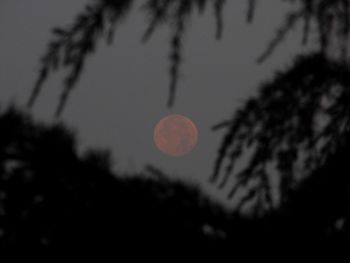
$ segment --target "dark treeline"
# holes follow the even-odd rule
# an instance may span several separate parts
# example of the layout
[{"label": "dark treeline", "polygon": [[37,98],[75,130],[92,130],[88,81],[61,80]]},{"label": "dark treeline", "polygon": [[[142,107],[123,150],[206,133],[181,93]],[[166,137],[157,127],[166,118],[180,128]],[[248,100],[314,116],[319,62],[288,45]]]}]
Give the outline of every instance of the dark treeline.
[{"label": "dark treeline", "polygon": [[[50,126],[33,122],[28,116],[13,109],[1,112],[0,119],[0,181],[0,248],[45,248],[72,249],[88,251],[132,248],[135,252],[142,248],[175,253],[195,252],[200,257],[214,251],[218,256],[227,253],[234,259],[241,255],[247,257],[273,257],[278,251],[290,255],[311,252],[315,257],[346,252],[349,242],[350,184],[348,157],[350,153],[349,130],[349,101],[350,69],[347,51],[349,34],[349,0],[296,0],[290,1],[291,7],[279,29],[257,61],[262,62],[269,57],[290,31],[300,22],[303,26],[302,44],[316,36],[315,51],[295,57],[289,67],[276,73],[272,79],[260,84],[258,94],[248,100],[231,118],[215,127],[227,129],[219,148],[211,183],[221,189],[229,187],[229,197],[237,202],[233,210],[228,211],[208,198],[195,187],[171,179],[153,167],[149,167],[142,173],[129,177],[111,172],[108,153],[95,151],[78,154],[74,137],[63,125]],[[56,114],[61,114],[68,97],[81,75],[87,56],[94,52],[99,39],[104,38],[111,43],[116,27],[127,17],[136,1],[124,0],[94,0],[78,15],[71,25],[53,30],[54,36],[42,60],[40,73],[29,103],[33,106],[46,79],[60,67],[69,68]],[[213,10],[217,28],[216,36],[219,40],[224,27],[223,10],[229,1],[217,0],[146,0],[142,9],[150,19],[142,39],[147,40],[160,25],[167,24],[170,30],[170,92],[168,104],[173,105],[184,45],[184,36],[194,12],[202,12],[209,8]],[[246,21],[251,22],[263,1],[249,0]],[[236,171],[236,163],[243,159],[247,161],[240,171]],[[242,210],[250,210],[250,216],[243,216]]]},{"label": "dark treeline", "polygon": [[227,219],[225,210],[207,198],[195,187],[169,179],[155,168],[149,166],[145,173],[127,177],[113,173],[110,168],[109,155],[102,151],[88,151],[79,155],[75,139],[71,132],[61,125],[51,126],[35,123],[27,116],[13,109],[1,113],[0,118],[1,137],[0,142],[0,250],[9,249],[47,248],[49,249],[89,251],[110,250],[122,251],[128,248],[155,248],[159,250],[172,249],[183,253],[187,250],[203,250],[221,246],[226,237]]},{"label": "dark treeline", "polygon": [[111,172],[108,154],[102,151],[88,151],[78,155],[75,137],[62,125],[49,126],[34,122],[26,115],[12,108],[1,113],[0,118],[1,137],[0,142],[0,210],[1,214],[0,229],[0,250],[45,249],[49,251],[56,250],[63,254],[69,250],[81,252],[87,255],[101,251],[115,253],[116,257],[126,251],[148,251],[150,255],[164,252],[176,255],[193,254],[200,258],[210,254],[229,255],[233,258],[270,257],[274,255],[273,251],[286,252],[293,250],[294,255],[307,251],[323,255],[338,252],[345,252],[349,241],[348,207],[350,178],[347,157],[350,152],[350,148],[347,143],[320,168],[302,185],[289,192],[287,201],[279,209],[259,217],[245,217],[238,213],[228,211],[207,197],[197,188],[188,184],[170,179],[162,172],[151,166],[147,167],[143,173],[128,177]]}]

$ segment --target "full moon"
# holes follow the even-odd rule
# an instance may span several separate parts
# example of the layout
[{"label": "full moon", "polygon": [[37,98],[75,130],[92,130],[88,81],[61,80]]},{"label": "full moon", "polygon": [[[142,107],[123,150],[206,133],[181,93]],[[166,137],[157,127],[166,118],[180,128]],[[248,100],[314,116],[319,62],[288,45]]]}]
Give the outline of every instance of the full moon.
[{"label": "full moon", "polygon": [[198,137],[198,131],[196,126],[192,120],[184,116],[180,115],[170,115],[161,119],[157,124],[154,129],[154,141],[158,149],[163,153],[172,156],[176,157],[185,155],[191,152],[197,143]]}]

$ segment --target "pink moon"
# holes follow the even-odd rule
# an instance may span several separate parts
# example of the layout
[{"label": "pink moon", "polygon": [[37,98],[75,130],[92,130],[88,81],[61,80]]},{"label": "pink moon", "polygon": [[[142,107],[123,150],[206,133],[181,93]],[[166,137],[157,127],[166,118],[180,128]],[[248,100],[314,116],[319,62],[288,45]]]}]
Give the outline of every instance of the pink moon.
[{"label": "pink moon", "polygon": [[182,156],[187,154],[191,152],[196,145],[198,140],[198,130],[196,126],[192,120],[187,117],[180,115],[170,115],[161,119],[157,124],[154,129],[154,140],[155,144],[160,151],[165,154],[176,157]]}]

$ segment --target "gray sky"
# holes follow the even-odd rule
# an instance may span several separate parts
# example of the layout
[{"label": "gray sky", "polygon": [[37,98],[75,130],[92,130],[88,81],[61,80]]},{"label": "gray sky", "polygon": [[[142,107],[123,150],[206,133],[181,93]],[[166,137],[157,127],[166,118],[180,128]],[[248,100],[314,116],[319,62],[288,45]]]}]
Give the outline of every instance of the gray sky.
[{"label": "gray sky", "polygon": [[[236,108],[243,103],[248,96],[254,94],[260,81],[271,78],[274,71],[285,67],[293,54],[301,50],[300,25],[277,50],[270,60],[259,66],[254,62],[273,35],[289,5],[278,0],[263,0],[258,7],[254,23],[248,26],[245,22],[246,1],[229,1],[224,12],[225,23],[224,36],[220,42],[215,41],[215,25],[212,11],[209,7],[203,16],[194,17],[185,40],[185,60],[181,69],[181,75],[175,105],[171,110],[166,107],[169,80],[168,73],[169,33],[166,27],[156,32],[149,42],[145,44],[139,43],[145,28],[145,17],[139,8],[135,8],[131,16],[118,28],[113,46],[107,46],[102,40],[98,46],[97,52],[88,58],[85,70],[76,88],[72,93],[62,118],[64,122],[77,131],[80,144],[84,147],[88,146],[112,149],[117,169],[130,172],[137,171],[147,163],[151,163],[173,176],[180,176],[203,185],[209,192],[215,192],[213,187],[207,183],[223,133],[219,132],[214,133],[209,129],[215,124],[230,117]],[[84,6],[87,0],[2,0],[0,11],[0,100],[2,105],[13,102],[23,106],[29,95],[38,72],[40,56],[44,53],[52,27],[70,24],[76,15]],[[180,158],[165,156],[157,150],[153,143],[153,128],[159,119],[166,115],[175,113],[188,116],[197,124],[199,131],[199,143],[192,153]],[[54,112],[62,85],[63,74],[61,72],[50,77],[33,111],[37,119],[52,122]]]}]

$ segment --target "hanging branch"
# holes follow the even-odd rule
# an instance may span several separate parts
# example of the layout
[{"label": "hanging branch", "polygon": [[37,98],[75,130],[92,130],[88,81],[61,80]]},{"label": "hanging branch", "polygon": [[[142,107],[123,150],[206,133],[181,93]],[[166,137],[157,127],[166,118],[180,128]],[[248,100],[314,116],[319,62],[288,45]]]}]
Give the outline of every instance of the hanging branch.
[{"label": "hanging branch", "polygon": [[223,17],[223,9],[225,2],[225,0],[215,0],[214,5],[215,16],[216,24],[216,39],[219,40],[222,38],[223,30],[223,24],[224,26]]},{"label": "hanging branch", "polygon": [[[107,0],[97,1],[92,5],[87,5],[83,13],[79,14],[73,24],[65,29],[59,28],[53,29],[54,38],[49,44],[48,49],[41,61],[41,66],[40,73],[28,102],[28,106],[32,107],[39,95],[45,82],[50,74],[62,67],[70,68],[64,82],[64,88],[61,94],[58,106],[56,112],[56,116],[60,115],[67,101],[68,96],[78,81],[84,67],[87,56],[94,52],[98,39],[105,35],[108,43],[111,43],[116,23],[126,16],[130,10],[132,2],[131,0],[121,0],[117,1]],[[109,30],[106,29],[109,24]]]},{"label": "hanging branch", "polygon": [[[111,44],[117,23],[121,21],[130,12],[133,0],[94,0],[94,4],[89,4],[72,25],[66,28],[57,28],[53,29],[54,38],[49,44],[46,54],[42,58],[38,77],[28,102],[28,106],[33,106],[45,82],[50,75],[61,67],[70,69],[65,79],[56,115],[60,115],[67,101],[69,94],[74,88],[84,68],[87,56],[94,52],[97,42],[99,38],[106,37],[107,43]],[[285,38],[299,20],[304,20],[303,43],[307,43],[310,32],[310,22],[315,22],[318,27],[319,42],[324,53],[329,47],[329,42],[339,40],[342,49],[341,53],[343,57],[347,54],[349,31],[349,0],[298,0],[291,3],[298,3],[300,8],[296,11],[292,11],[287,14],[285,21],[258,60],[259,63],[265,61]],[[225,5],[228,1],[220,0],[147,0],[143,9],[149,16],[150,20],[142,40],[147,41],[156,29],[166,23],[172,32],[170,61],[171,65],[170,72],[170,92],[167,106],[173,105],[179,74],[179,69],[182,58],[181,54],[183,47],[183,37],[186,27],[186,21],[191,18],[195,9],[202,13],[209,1],[211,1],[215,16],[216,26],[216,38],[221,39],[224,24],[222,14]],[[247,22],[252,21],[256,7],[257,0],[248,0]],[[332,33],[335,29],[337,33],[337,39],[332,39]]]},{"label": "hanging branch", "polygon": [[251,23],[252,22],[254,18],[255,12],[257,1],[258,0],[249,0],[248,4],[247,15],[246,17],[247,23]]},{"label": "hanging branch", "polygon": [[[264,62],[268,58],[269,58],[279,44],[284,40],[287,35],[299,21],[304,20],[304,26],[303,31],[302,44],[306,44],[310,35],[310,30],[311,22],[314,21],[317,27],[318,41],[320,46],[320,50],[325,53],[333,46],[331,44],[337,43],[335,48],[342,48],[342,56],[346,55],[348,47],[350,10],[349,7],[349,0],[335,0],[331,1],[325,0],[297,0],[299,1],[292,1],[293,5],[297,2],[299,6],[296,11],[291,11],[287,14],[283,24],[279,28],[273,39],[269,43],[265,51],[258,57],[257,62],[260,63]],[[334,31],[337,37],[334,39]]]},{"label": "hanging branch", "polygon": [[181,54],[183,44],[182,41],[184,34],[184,25],[182,20],[178,19],[175,31],[171,39],[171,52],[169,57],[171,65],[169,70],[170,78],[170,89],[169,93],[168,104],[167,102],[168,107],[172,107],[174,103],[175,97],[175,92],[176,90],[179,77],[179,68],[182,60],[182,56]]},{"label": "hanging branch", "polygon": [[150,21],[146,30],[142,38],[142,41],[145,42],[149,39],[154,32],[157,27],[167,21],[168,17],[169,8],[170,8],[174,1],[172,0],[149,0],[143,7],[143,11],[144,9],[146,13],[148,13],[150,17]]},{"label": "hanging branch", "polygon": [[293,12],[291,12],[286,16],[284,25],[279,28],[275,36],[270,42],[267,47],[265,51],[258,57],[257,62],[260,63],[264,62],[275,50],[278,45],[284,40],[287,35],[293,28],[296,24],[297,21],[303,16],[303,12],[299,11],[295,12],[294,10]]},{"label": "hanging branch", "polygon": [[[283,201],[283,194],[287,192],[295,181],[295,165],[302,163],[305,177],[322,163],[341,143],[344,134],[350,130],[350,109],[347,104],[350,99],[350,67],[348,63],[329,61],[322,52],[297,58],[292,67],[283,72],[278,72],[274,79],[262,85],[258,96],[247,101],[244,106],[235,113],[230,123],[224,122],[227,131],[220,146],[211,179],[212,183],[219,183],[218,187],[222,189],[228,185],[230,177],[233,181],[228,197],[233,198],[241,195],[240,198],[252,200],[251,193],[264,197],[264,203],[271,205],[270,184],[267,175],[271,173],[268,167],[273,167],[280,181],[280,194]],[[238,169],[235,164],[245,159],[243,167]],[[256,180],[259,182],[254,186],[257,190],[251,189],[251,182]],[[238,194],[238,190],[243,190],[246,194]]]},{"label": "hanging branch", "polygon": [[303,30],[302,45],[306,45],[308,42],[309,37],[310,33],[310,29],[312,17],[312,13],[314,12],[313,8],[312,1],[305,1],[304,11],[303,13],[304,25]]}]

